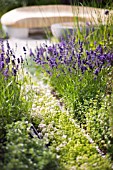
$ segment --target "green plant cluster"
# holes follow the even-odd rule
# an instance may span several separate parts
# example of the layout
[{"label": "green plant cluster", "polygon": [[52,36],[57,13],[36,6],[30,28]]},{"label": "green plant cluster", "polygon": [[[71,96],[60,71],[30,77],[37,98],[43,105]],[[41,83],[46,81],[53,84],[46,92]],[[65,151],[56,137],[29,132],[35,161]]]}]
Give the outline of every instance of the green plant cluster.
[{"label": "green plant cluster", "polygon": [[55,153],[57,158],[59,161],[59,168],[68,170],[73,169],[81,170],[83,169],[92,170],[107,169],[111,170],[111,166],[110,159],[107,154],[105,158],[104,158],[97,152],[95,143],[93,144],[92,145],[80,129],[76,124],[74,119],[73,118],[73,117],[69,112],[65,110],[64,106],[61,106],[62,101],[60,101],[50,93],[52,89],[49,86],[45,85],[41,86],[37,84],[37,87],[35,99],[33,102],[34,112],[32,112],[32,115],[33,121],[35,125],[40,132],[40,134],[48,145],[49,149],[54,153]]},{"label": "green plant cluster", "polygon": [[[0,87],[1,85],[0,92],[0,124],[1,124],[0,129],[0,144],[1,148],[3,143],[4,143],[6,132],[6,125],[12,123],[13,121],[20,120],[24,114],[27,110],[27,103],[21,100],[20,95],[21,88],[17,83],[15,80],[15,77],[9,78],[8,80],[4,80],[4,76],[2,75],[1,74]],[[2,153],[0,153],[0,157],[2,157]]]},{"label": "green plant cluster", "polygon": [[63,98],[67,108],[68,108],[73,115],[79,125],[86,130],[87,134],[88,132],[94,140],[99,146],[103,151],[104,153],[109,152],[111,156],[113,154],[112,149],[113,151],[112,135],[110,123],[110,121],[112,118],[109,108],[109,95],[107,95],[107,87],[106,85],[108,80],[106,78],[106,72],[102,75],[103,73],[99,75],[97,79],[94,79],[93,75],[90,73],[82,75],[81,73],[77,74],[69,73],[69,71],[65,69],[65,74],[60,71],[56,70],[55,69],[53,73],[52,71],[52,76],[50,76],[50,83],[58,93],[59,97]]},{"label": "green plant cluster", "polygon": [[[68,170],[73,169],[83,170],[81,169],[94,170],[105,169],[111,170],[111,163],[110,159],[108,155],[104,158],[98,153],[95,147],[95,144],[91,144],[81,131],[80,128],[75,125],[73,117],[69,113],[65,108],[61,106],[62,101],[56,100],[51,93],[52,89],[46,84],[44,84],[36,79],[32,79],[34,83],[33,85],[29,84],[29,78],[28,74],[23,74],[25,70],[22,70],[22,72],[20,71],[21,78],[15,79],[14,87],[13,86],[6,86],[10,92],[5,94],[10,94],[15,97],[15,93],[20,95],[15,98],[16,102],[18,102],[14,105],[20,108],[14,108],[15,111],[12,115],[12,112],[7,112],[10,114],[5,118],[4,131],[1,132],[5,135],[5,141],[3,146],[2,144],[2,149],[4,152],[2,159],[1,166],[3,170],[27,169],[32,170],[36,170],[40,169],[43,170],[52,169],[50,170],[56,169],[60,170],[64,169]],[[42,139],[37,138],[37,136],[31,137],[31,133],[30,129],[32,124],[30,122],[34,124],[38,132]],[[27,107],[26,107],[32,99],[32,112],[30,112],[31,104]],[[14,102],[11,96],[10,104],[12,101],[12,109]],[[18,88],[15,88],[17,86],[21,87],[21,91],[18,91]],[[43,78],[45,83],[48,79]],[[40,76],[40,67],[38,73]],[[22,83],[22,86],[21,86],[17,83]],[[5,83],[2,89],[5,89]],[[5,97],[7,98],[7,95],[2,95]],[[6,99],[3,103],[7,103]],[[20,100],[21,105],[18,105]],[[6,113],[6,109],[4,113]],[[3,116],[2,111],[1,114]]]},{"label": "green plant cluster", "polygon": [[[17,121],[22,120],[23,117],[29,119],[29,114],[31,107],[31,99],[30,101],[31,96],[30,96],[32,92],[30,93],[29,94],[29,98],[28,96],[29,101],[26,101],[25,92],[25,90],[23,95],[23,92],[22,87],[25,87],[25,85],[27,81],[29,78],[27,79],[24,77],[23,81],[20,81],[19,74],[19,70],[17,69],[16,71],[15,66],[16,68],[16,58],[14,61],[12,55],[9,54],[9,49],[11,50],[10,47],[7,50],[7,54],[6,51],[4,49],[4,45],[1,41],[0,44],[0,86],[0,166],[2,161],[3,163],[4,157],[5,148],[4,148],[6,140],[6,125],[8,124],[12,124],[12,122],[16,122]],[[21,71],[22,65],[22,63],[19,63],[18,67]],[[14,75],[14,71],[15,69],[15,74]],[[12,60],[13,64],[11,62]]]},{"label": "green plant cluster", "polygon": [[[108,108],[108,98],[105,97],[100,103],[98,103],[98,101],[97,99],[90,101],[89,108],[87,110],[86,115],[85,113],[86,119],[86,129],[87,131],[91,136],[94,140],[105,153],[108,152],[112,154],[113,146],[112,141],[112,137],[110,125],[110,114]],[[101,107],[98,107],[98,104],[100,104]]]},{"label": "green plant cluster", "polygon": [[[69,110],[70,107],[70,114],[71,112],[76,120],[77,118],[77,123],[79,123],[80,127],[84,128],[91,136],[94,140],[105,153],[108,152],[112,155],[113,146],[112,141],[112,137],[110,123],[110,119],[112,119],[110,115],[109,106],[109,96],[103,96],[106,94],[104,94],[106,90],[106,84],[107,82],[103,79],[101,83],[99,79],[95,80],[94,79],[90,74],[86,75],[87,76],[83,75],[83,80],[80,75],[76,75],[76,77],[68,72],[67,71],[65,75],[62,75],[59,71],[55,72],[54,73],[50,79],[50,83],[55,89],[59,93],[59,97],[63,97],[64,100]],[[57,77],[58,73],[61,76]]]},{"label": "green plant cluster", "polygon": [[[52,90],[48,84],[42,84],[48,80],[45,76],[43,83],[40,79],[39,83],[35,77],[33,80],[34,82],[32,88],[34,89],[32,95],[33,95],[32,102],[33,102],[31,116],[29,120],[27,114],[17,121],[18,118],[5,126],[6,134],[6,138],[4,150],[5,151],[4,156],[4,161],[1,165],[3,170],[18,170],[23,169],[23,170],[27,169],[32,170],[50,170],[56,169],[60,170],[65,169],[65,170],[76,169],[80,170],[84,169],[91,170],[97,170],[101,169],[106,170],[106,169],[111,170],[111,166],[110,158],[106,155],[105,159],[96,151],[95,144],[91,144],[78,127],[75,125],[74,120],[70,114],[66,111],[64,107],[59,104],[63,101],[57,100],[51,93]],[[31,128],[32,124],[28,122],[32,122],[35,126],[39,135],[40,135],[41,139],[38,138],[37,135],[31,137]],[[24,94],[27,94],[23,88]],[[29,92],[28,85],[27,90]],[[27,96],[29,96],[28,92]]]},{"label": "green plant cluster", "polygon": [[[58,97],[63,98],[66,108],[70,110],[70,114],[72,113],[78,124],[88,132],[104,153],[109,153],[113,158],[113,134],[112,130],[113,125],[112,123],[113,117],[111,109],[113,100],[111,98],[113,92],[112,89],[113,80],[112,73],[112,31],[111,27],[112,23],[108,23],[105,26],[100,24],[97,29],[91,32],[87,35],[83,33],[76,33],[76,37],[68,36],[66,40],[62,39],[58,44],[50,45],[51,46],[43,45],[37,50],[35,55],[33,52],[33,57],[37,64],[41,65],[43,69],[42,70],[46,72],[46,76],[50,75],[49,76],[49,82],[52,87],[58,92]],[[106,56],[106,61],[104,60]]]},{"label": "green plant cluster", "polygon": [[6,143],[6,151],[5,155],[4,166],[3,170],[26,170],[48,170],[46,169],[52,170],[57,168],[57,164],[55,156],[45,145],[44,141],[36,136],[33,138],[30,137],[30,129],[32,125],[33,124],[27,123],[29,122],[24,120],[22,121],[18,121],[14,122],[6,127],[7,134],[6,137],[7,142]]},{"label": "green plant cluster", "polygon": [[[45,169],[53,167],[57,166],[54,160],[52,165],[52,160],[55,156],[45,147],[44,143],[41,139],[35,138],[29,134],[29,129],[31,125],[31,110],[33,102],[32,101],[34,93],[33,94],[32,83],[31,78],[28,72],[24,69],[25,60],[22,57],[18,58],[15,55],[8,42],[6,48],[4,48],[4,43],[1,39],[0,44],[0,170],[15,170],[24,169],[22,170],[29,169],[35,169],[38,165],[39,169]],[[39,157],[36,156],[39,154]]]},{"label": "green plant cluster", "polygon": [[[76,38],[68,37],[66,43],[62,40],[56,45],[51,46],[43,45],[37,51],[36,55],[33,54],[35,61],[45,69],[46,73],[49,73],[50,79],[49,83],[51,84],[54,90],[58,92],[58,98],[62,98],[66,108],[72,114],[76,121],[80,126],[80,128],[84,128],[86,132],[90,135],[95,142],[104,153],[109,153],[112,158],[113,156],[113,144],[112,123],[113,117],[109,107],[111,107],[113,101],[110,101],[110,96],[112,92],[112,87],[109,88],[109,85],[112,86],[112,80],[109,81],[110,75],[112,71],[112,67],[106,67],[106,62],[102,57],[106,57],[108,55],[112,56],[112,23],[109,17],[109,11],[108,14],[103,17],[107,18],[108,15],[108,21],[107,25],[103,25],[100,20],[100,25],[95,29],[91,32],[86,35],[86,29],[84,33],[78,32],[75,34]],[[94,58],[91,63],[89,62],[90,67],[84,71],[82,65],[87,66],[83,63],[86,62],[91,61],[90,58]],[[101,67],[98,62],[98,60],[96,64],[95,60],[98,58],[101,58],[101,63],[102,61],[104,66],[105,63],[105,70],[103,66]],[[61,155],[61,162],[67,162],[67,156],[66,160],[62,157],[65,155]],[[50,143],[52,143],[54,139],[56,143],[58,137],[50,139]],[[49,116],[51,114],[44,110],[47,110],[42,108],[38,111],[47,112]],[[40,107],[44,106],[46,109],[46,105],[44,101]],[[57,120],[64,119],[66,123],[66,119],[61,117]],[[47,135],[50,137],[51,130]],[[63,149],[60,154],[65,152]],[[73,160],[74,156],[69,158]],[[96,52],[100,49],[100,53]],[[85,59],[89,54],[89,58]],[[73,150],[72,156],[74,153],[74,148]],[[95,70],[91,69],[95,67]],[[69,165],[71,161],[69,160]],[[74,65],[73,63],[77,63]],[[39,122],[39,118],[37,121]],[[68,132],[70,128],[69,126]],[[57,143],[55,147],[57,147]]]}]

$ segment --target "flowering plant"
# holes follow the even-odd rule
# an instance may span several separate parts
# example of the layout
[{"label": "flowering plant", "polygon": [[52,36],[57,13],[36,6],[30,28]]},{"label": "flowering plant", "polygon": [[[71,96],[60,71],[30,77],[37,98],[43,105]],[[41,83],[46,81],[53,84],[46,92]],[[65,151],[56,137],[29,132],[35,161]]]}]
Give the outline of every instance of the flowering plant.
[{"label": "flowering plant", "polygon": [[[80,125],[87,129],[91,128],[90,133],[96,134],[99,133],[99,138],[105,140],[105,144],[111,138],[110,130],[108,127],[106,132],[106,124],[104,124],[107,120],[109,126],[109,115],[108,117],[109,112],[107,107],[107,115],[106,112],[106,108],[107,106],[103,108],[105,116],[105,122],[103,123],[103,128],[100,123],[98,128],[104,131],[104,134],[100,133],[96,128],[92,127],[90,123],[87,123],[88,121],[95,121],[93,118],[90,120],[90,116],[87,114],[91,106],[94,110],[96,105],[96,110],[97,111],[93,112],[99,115],[101,112],[101,107],[103,107],[103,103],[106,102],[105,96],[107,96],[109,92],[107,83],[111,83],[108,75],[112,72],[113,60],[113,53],[108,50],[107,47],[100,44],[94,43],[93,48],[87,49],[85,48],[87,41],[79,41],[74,38],[70,36],[67,40],[62,39],[59,43],[47,46],[45,44],[35,50],[35,54],[31,49],[30,54],[33,58],[37,65],[40,65],[45,72],[49,75],[50,79],[50,83],[59,93],[59,95],[63,97],[67,107],[70,109],[70,112],[74,113],[74,117],[76,118]],[[104,137],[105,134],[107,134],[107,141]],[[103,148],[101,141],[99,146]],[[99,141],[94,135],[93,138]],[[97,104],[95,105],[95,100]],[[92,112],[89,114],[93,114]],[[97,110],[99,111],[98,114]]]},{"label": "flowering plant", "polygon": [[[21,119],[25,117],[27,117],[27,119],[29,119],[28,114],[26,114],[30,108],[30,100],[26,101],[26,97],[24,92],[24,95],[23,92],[22,88],[25,88],[25,79],[26,77],[23,78],[23,81],[20,80],[20,72],[22,67],[23,59],[22,57],[16,57],[13,50],[11,49],[8,40],[6,43],[6,41],[0,40],[0,126],[0,146],[1,150],[0,155],[0,160],[3,161],[4,157],[4,144],[6,141],[6,125]],[[30,92],[29,94],[29,95],[31,99]],[[1,165],[1,161],[0,163]]]}]

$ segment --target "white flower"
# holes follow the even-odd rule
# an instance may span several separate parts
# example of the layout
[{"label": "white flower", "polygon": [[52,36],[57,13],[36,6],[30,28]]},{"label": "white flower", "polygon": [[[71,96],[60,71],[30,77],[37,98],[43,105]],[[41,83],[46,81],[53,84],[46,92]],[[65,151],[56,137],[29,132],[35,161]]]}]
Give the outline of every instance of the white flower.
[{"label": "white flower", "polygon": [[66,139],[67,137],[67,135],[64,135],[61,137]]},{"label": "white flower", "polygon": [[60,148],[58,147],[56,147],[56,151],[60,151]]},{"label": "white flower", "polygon": [[41,129],[46,127],[46,124],[39,124],[39,126],[37,127],[41,128]]},{"label": "white flower", "polygon": [[59,159],[60,157],[60,155],[56,155],[56,158]]}]

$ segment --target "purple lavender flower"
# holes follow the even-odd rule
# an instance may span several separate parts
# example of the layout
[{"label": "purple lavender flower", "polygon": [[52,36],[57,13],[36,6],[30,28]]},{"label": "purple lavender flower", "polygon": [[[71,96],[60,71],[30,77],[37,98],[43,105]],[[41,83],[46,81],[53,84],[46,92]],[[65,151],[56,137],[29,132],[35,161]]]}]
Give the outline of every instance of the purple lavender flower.
[{"label": "purple lavender flower", "polygon": [[18,72],[19,66],[19,65],[16,65],[16,69]]},{"label": "purple lavender flower", "polygon": [[12,60],[12,64],[15,65],[15,60]]},{"label": "purple lavender flower", "polygon": [[20,62],[20,58],[17,59],[18,65]]},{"label": "purple lavender flower", "polygon": [[48,48],[48,53],[52,54],[54,50],[50,45]]},{"label": "purple lavender flower", "polygon": [[7,49],[10,50],[10,46],[8,40],[7,41]]},{"label": "purple lavender flower", "polygon": [[85,51],[84,47],[84,43],[79,40],[78,42],[75,42],[75,39],[71,37],[71,38],[67,40],[61,39],[63,40],[59,43],[48,46],[44,44],[40,48],[36,48],[36,50],[33,57],[35,62],[40,65],[42,65],[42,67],[47,69],[48,67],[48,71],[52,73],[55,67],[56,71],[58,68],[58,75],[60,71],[62,71],[60,68],[65,68],[64,74],[66,74],[66,71],[69,72],[76,74],[77,70],[80,73],[84,74],[85,72],[89,72],[93,74],[94,77],[99,75],[100,71],[108,66],[110,66],[109,67],[113,65],[113,54],[109,53],[105,53],[105,48],[101,45],[99,43],[98,47],[96,42],[95,45],[96,50],[92,49],[88,50]]},{"label": "purple lavender flower", "polygon": [[94,66],[93,64],[89,63],[88,65],[91,70],[93,70]]},{"label": "purple lavender flower", "polygon": [[9,68],[7,68],[3,71],[3,75],[6,77],[8,77],[9,76],[8,71],[9,73]]},{"label": "purple lavender flower", "polygon": [[100,52],[98,53],[103,54],[103,49],[101,45],[99,44],[96,49],[96,52]]},{"label": "purple lavender flower", "polygon": [[62,60],[62,56],[61,55],[57,58],[60,60]]},{"label": "purple lavender flower", "polygon": [[71,55],[70,54],[69,61],[71,62],[73,60],[73,56]]},{"label": "purple lavender flower", "polygon": [[8,40],[7,39],[6,45],[7,49],[4,50],[4,45],[3,41],[0,41],[1,50],[0,53],[0,71],[5,78],[6,79],[7,79],[13,75],[14,76],[18,75],[17,74],[18,69],[19,67],[19,63],[20,63],[19,59],[16,59],[16,57],[13,51],[14,50],[11,50]]},{"label": "purple lavender flower", "polygon": [[3,61],[4,61],[4,53],[1,53],[0,56],[0,60]]},{"label": "purple lavender flower", "polygon": [[82,74],[84,74],[84,73],[87,69],[87,67],[83,65],[80,67],[81,69]]},{"label": "purple lavender flower", "polygon": [[23,47],[24,54],[26,55],[26,51],[27,51],[25,47]]},{"label": "purple lavender flower", "polygon": [[0,64],[0,72],[4,67],[5,65],[3,61],[1,61]]},{"label": "purple lavender flower", "polygon": [[33,54],[32,49],[30,49],[30,57],[32,57],[33,56],[34,58],[34,52]]},{"label": "purple lavender flower", "polygon": [[51,76],[52,76],[52,73],[48,70],[46,70],[47,73]]},{"label": "purple lavender flower", "polygon": [[109,15],[109,10],[107,10],[103,13],[106,15]]},{"label": "purple lavender flower", "polygon": [[27,51],[25,47],[23,47],[23,51]]},{"label": "purple lavender flower", "polygon": [[98,69],[100,68],[96,68],[94,72],[95,75],[98,76],[100,70]]},{"label": "purple lavender flower", "polygon": [[22,64],[24,62],[23,58],[24,57],[20,56],[21,62]]},{"label": "purple lavender flower", "polygon": [[14,54],[12,55],[14,59],[16,58]]},{"label": "purple lavender flower", "polygon": [[104,55],[100,55],[99,58],[100,60],[104,62],[105,58],[105,56]]},{"label": "purple lavender flower", "polygon": [[68,68],[68,70],[71,74],[72,73],[72,69],[70,68]]},{"label": "purple lavender flower", "polygon": [[7,66],[10,62],[10,57],[8,57],[5,59]]},{"label": "purple lavender flower", "polygon": [[2,40],[1,44],[2,42],[1,46],[1,50],[3,54],[5,52],[3,42]]},{"label": "purple lavender flower", "polygon": [[86,50],[86,55],[89,55],[90,54],[88,50]]},{"label": "purple lavender flower", "polygon": [[12,75],[15,76],[16,76],[17,72],[18,71],[14,68],[12,68]]}]

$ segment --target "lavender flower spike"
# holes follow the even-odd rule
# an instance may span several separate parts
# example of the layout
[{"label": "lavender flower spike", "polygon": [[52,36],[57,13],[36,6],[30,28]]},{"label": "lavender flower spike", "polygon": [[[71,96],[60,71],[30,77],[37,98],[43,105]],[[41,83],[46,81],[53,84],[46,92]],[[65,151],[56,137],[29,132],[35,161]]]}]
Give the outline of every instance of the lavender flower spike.
[{"label": "lavender flower spike", "polygon": [[109,10],[107,10],[103,13],[106,15],[109,15]]}]

